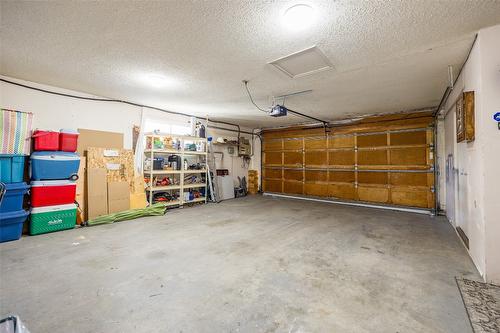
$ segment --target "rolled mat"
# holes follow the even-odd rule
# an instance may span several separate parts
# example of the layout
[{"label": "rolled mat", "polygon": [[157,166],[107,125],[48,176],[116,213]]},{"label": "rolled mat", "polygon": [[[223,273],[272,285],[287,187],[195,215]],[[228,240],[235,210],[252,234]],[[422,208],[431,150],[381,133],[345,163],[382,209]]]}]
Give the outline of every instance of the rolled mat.
[{"label": "rolled mat", "polygon": [[148,216],[160,216],[165,214],[167,207],[164,203],[157,203],[145,208],[134,209],[112,214],[100,216],[92,220],[88,221],[83,224],[85,226],[91,226],[103,224],[107,224]]}]

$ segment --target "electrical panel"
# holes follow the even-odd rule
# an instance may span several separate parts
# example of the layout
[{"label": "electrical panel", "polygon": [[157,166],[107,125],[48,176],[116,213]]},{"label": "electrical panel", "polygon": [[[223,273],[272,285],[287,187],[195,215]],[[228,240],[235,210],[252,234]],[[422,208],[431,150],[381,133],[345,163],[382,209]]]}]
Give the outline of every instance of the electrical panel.
[{"label": "electrical panel", "polygon": [[239,141],[239,148],[238,155],[241,156],[250,156],[252,152],[251,153],[251,149],[250,140],[246,138],[241,137]]}]

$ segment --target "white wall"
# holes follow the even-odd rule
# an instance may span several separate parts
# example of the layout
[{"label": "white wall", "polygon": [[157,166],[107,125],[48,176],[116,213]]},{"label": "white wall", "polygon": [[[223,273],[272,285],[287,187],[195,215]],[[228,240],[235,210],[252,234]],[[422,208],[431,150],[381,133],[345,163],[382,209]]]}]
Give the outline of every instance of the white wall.
[{"label": "white wall", "polygon": [[[58,130],[62,128],[82,128],[124,133],[124,147],[128,149],[132,148],[132,131],[133,125],[141,125],[142,113],[145,117],[162,122],[189,123],[190,117],[174,115],[151,109],[132,106],[121,103],[89,101],[55,95],[37,91],[9,84],[4,82],[0,82],[0,107],[4,108],[30,112],[34,113],[34,128]],[[225,156],[223,166],[228,169],[236,182],[238,176],[247,176],[248,168],[242,168],[241,158]],[[101,97],[16,79],[4,76],[0,76],[7,80],[47,90],[87,97]],[[260,145],[256,137],[255,152],[250,167],[260,171]],[[233,132],[209,129],[208,134],[214,136],[238,136]],[[252,137],[249,135],[243,134],[247,139]],[[252,132],[247,128],[242,128],[242,130]],[[231,128],[230,126],[222,125],[226,127]]]},{"label": "white wall", "polygon": [[[140,108],[118,103],[88,101],[54,95],[36,91],[0,82],[0,107],[34,113],[34,128],[58,130],[62,128],[83,128],[124,133],[124,148],[132,148],[132,125],[140,125],[141,117]],[[72,91],[1,76],[2,78],[43,89],[88,97],[99,97]]]},{"label": "white wall", "polygon": [[[454,167],[457,169],[455,183],[456,192],[452,196],[449,192],[453,190],[452,186],[443,186],[440,195],[441,202],[449,201],[444,206],[448,217],[454,226],[460,226],[469,238],[469,253],[479,271],[487,281],[500,282],[500,205],[498,201],[500,194],[500,176],[498,172],[500,164],[500,132],[492,117],[494,113],[500,111],[500,42],[500,25],[479,31],[477,41],[463,70],[443,110],[444,114],[451,109],[444,120],[445,139],[442,143],[445,147],[440,157],[441,176],[445,177],[444,169],[446,156],[450,153],[454,154]],[[458,97],[464,91],[475,91],[475,141],[468,143],[464,142],[456,143],[454,105]],[[454,201],[454,205],[449,204],[450,199]]]},{"label": "white wall", "polygon": [[486,279],[500,283],[500,163],[500,131],[497,124],[492,119],[493,114],[500,111],[500,25],[494,27],[481,31],[481,52],[482,92],[483,96],[482,101],[483,117],[481,118],[482,124],[481,129],[484,133],[483,151],[485,159],[483,172],[484,172],[484,208],[485,229],[486,247],[485,251],[486,257]]}]

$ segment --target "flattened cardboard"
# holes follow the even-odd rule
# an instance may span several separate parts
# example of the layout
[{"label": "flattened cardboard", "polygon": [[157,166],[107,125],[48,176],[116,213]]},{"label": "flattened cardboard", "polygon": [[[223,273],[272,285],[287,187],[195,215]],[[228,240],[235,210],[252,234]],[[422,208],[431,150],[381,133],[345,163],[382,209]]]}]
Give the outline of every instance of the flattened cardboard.
[{"label": "flattened cardboard", "polygon": [[88,147],[101,147],[113,149],[114,148],[119,149],[123,148],[123,133],[109,132],[105,131],[101,131],[86,129],[78,129],[79,134],[77,152],[82,156],[83,156]]},{"label": "flattened cardboard", "polygon": [[130,193],[129,186],[128,182],[110,182],[107,184],[108,206],[108,213],[110,214],[123,211],[130,209]]},{"label": "flattened cardboard", "polygon": [[78,172],[79,179],[76,182],[76,201],[78,204],[82,213],[81,216],[82,221],[86,221],[87,213],[87,206],[86,208],[87,202],[86,183],[87,173],[86,168],[87,166],[86,161],[86,157],[82,156],[80,158],[80,164]]},{"label": "flattened cardboard", "polygon": [[88,197],[87,206],[88,220],[91,220],[99,216],[108,214],[107,186],[106,175],[107,177],[106,169],[102,168],[87,168],[87,189]]}]

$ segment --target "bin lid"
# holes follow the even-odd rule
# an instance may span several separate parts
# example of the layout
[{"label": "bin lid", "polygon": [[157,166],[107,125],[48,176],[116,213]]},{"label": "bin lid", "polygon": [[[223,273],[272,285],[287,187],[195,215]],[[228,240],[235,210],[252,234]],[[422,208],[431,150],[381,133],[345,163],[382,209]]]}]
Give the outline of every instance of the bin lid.
[{"label": "bin lid", "polygon": [[80,133],[77,130],[73,129],[61,129],[60,132],[63,133],[70,134],[74,134],[78,135]]},{"label": "bin lid", "polygon": [[60,161],[71,160],[80,160],[80,156],[76,153],[57,151],[41,151],[37,152],[33,152],[31,155],[31,159],[40,160],[56,160]]},{"label": "bin lid", "polygon": [[25,182],[18,182],[16,183],[5,183],[5,187],[7,191],[20,190],[24,190],[29,188],[30,186]]},{"label": "bin lid", "polygon": [[30,183],[32,187],[39,187],[54,186],[58,186],[75,185],[76,187],[76,182],[68,180],[46,180],[42,181],[31,181],[31,183]]},{"label": "bin lid", "polygon": [[23,158],[27,156],[29,156],[29,154],[24,155],[20,154],[0,154],[0,158],[11,158],[15,157],[19,158]]},{"label": "bin lid", "polygon": [[31,213],[33,214],[51,212],[69,210],[78,208],[76,204],[65,204],[63,205],[46,206],[42,207],[35,207],[31,208]]},{"label": "bin lid", "polygon": [[29,215],[29,211],[26,211],[22,209],[21,210],[8,212],[0,213],[0,225],[3,225],[15,223],[19,223],[20,222],[14,220],[17,218],[24,217],[26,217]]}]

